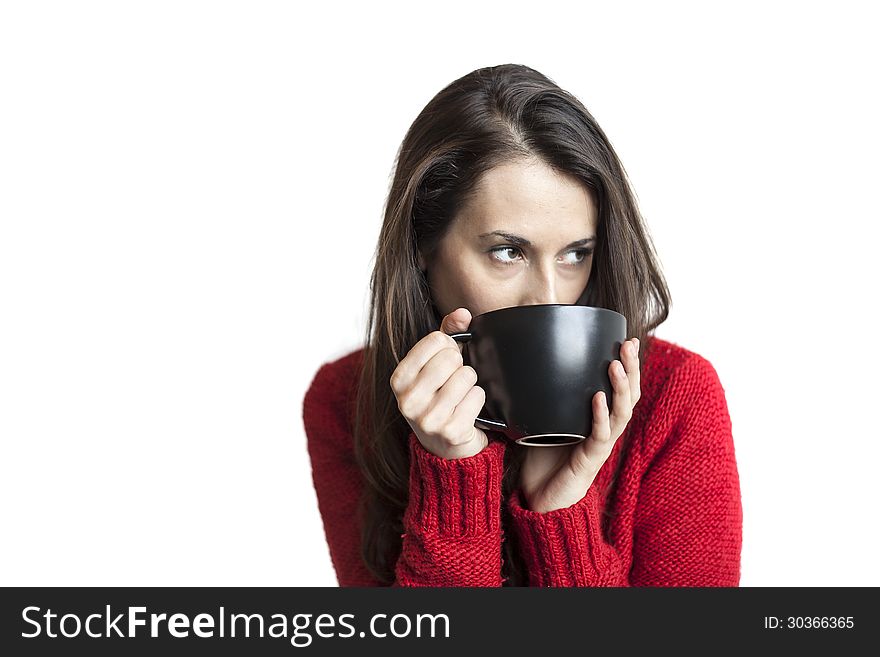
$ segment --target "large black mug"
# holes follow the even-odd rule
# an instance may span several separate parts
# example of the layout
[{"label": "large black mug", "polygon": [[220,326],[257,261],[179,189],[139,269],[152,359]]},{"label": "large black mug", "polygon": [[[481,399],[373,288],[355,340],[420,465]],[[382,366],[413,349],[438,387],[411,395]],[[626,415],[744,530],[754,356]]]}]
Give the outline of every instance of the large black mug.
[{"label": "large black mug", "polygon": [[584,440],[592,431],[592,398],[599,390],[603,390],[610,410],[613,398],[613,389],[608,373],[610,362],[620,358],[620,348],[626,339],[627,325],[625,316],[607,309],[582,305],[540,304],[509,307],[473,316],[467,332],[452,334],[451,338],[466,344],[463,354],[464,362],[474,368],[478,376],[477,384],[486,391],[486,402],[474,425],[479,428],[500,433],[519,444],[529,446],[554,446],[574,444]]}]

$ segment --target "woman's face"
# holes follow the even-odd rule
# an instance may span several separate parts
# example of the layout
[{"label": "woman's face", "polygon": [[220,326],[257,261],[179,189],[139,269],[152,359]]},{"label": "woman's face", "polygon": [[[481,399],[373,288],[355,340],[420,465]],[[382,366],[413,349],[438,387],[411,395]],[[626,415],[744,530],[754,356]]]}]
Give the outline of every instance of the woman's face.
[{"label": "woman's face", "polygon": [[425,269],[434,303],[442,318],[460,306],[467,308],[473,316],[505,307],[548,303],[575,304],[585,290],[590,274],[599,213],[590,191],[574,178],[557,174],[540,161],[520,160],[490,169],[484,176],[475,197],[456,217],[432,257],[426,260],[419,254],[419,266]]}]

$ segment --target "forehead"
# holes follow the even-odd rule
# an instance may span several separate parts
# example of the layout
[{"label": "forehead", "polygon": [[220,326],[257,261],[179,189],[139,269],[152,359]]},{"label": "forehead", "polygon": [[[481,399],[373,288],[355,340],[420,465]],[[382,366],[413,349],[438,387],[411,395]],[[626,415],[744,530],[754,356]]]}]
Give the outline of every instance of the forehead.
[{"label": "forehead", "polygon": [[538,160],[519,160],[494,167],[484,174],[463,212],[475,229],[492,228],[508,228],[529,226],[538,227],[549,223],[558,227],[560,223],[586,229],[595,227],[597,214],[592,194],[588,188],[572,176],[558,173]]}]

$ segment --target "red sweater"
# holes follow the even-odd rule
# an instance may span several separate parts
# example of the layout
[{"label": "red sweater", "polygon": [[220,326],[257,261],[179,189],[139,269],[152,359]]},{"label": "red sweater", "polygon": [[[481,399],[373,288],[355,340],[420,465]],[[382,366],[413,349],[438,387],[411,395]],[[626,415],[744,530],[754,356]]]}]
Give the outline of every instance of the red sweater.
[{"label": "red sweater", "polygon": [[[503,458],[505,449],[526,449],[490,433],[490,443],[481,453],[463,459],[445,460],[425,450],[411,431],[408,437],[411,463],[409,501],[405,514],[402,551],[396,566],[396,586],[502,586],[502,548],[505,532],[516,532],[531,586],[735,586],[739,585],[742,524],[740,489],[729,415],[722,385],[708,360],[675,344],[656,338],[642,366],[641,397],[624,432],[583,499],[569,507],[541,513],[523,508],[519,489],[502,501]],[[349,391],[364,351],[359,350],[320,367],[304,397],[303,416],[317,499],[333,564],[340,586],[375,586],[379,584],[361,561],[356,509],[363,482],[353,454]],[[509,505],[513,527],[504,527],[501,522],[501,503]],[[607,491],[607,485],[620,459],[624,459],[616,484]]]}]

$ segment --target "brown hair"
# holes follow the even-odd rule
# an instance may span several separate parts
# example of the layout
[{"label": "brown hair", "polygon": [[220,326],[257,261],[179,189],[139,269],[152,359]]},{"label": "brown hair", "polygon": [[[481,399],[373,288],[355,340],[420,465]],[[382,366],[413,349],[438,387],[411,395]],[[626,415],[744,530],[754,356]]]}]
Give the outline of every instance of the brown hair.
[{"label": "brown hair", "polygon": [[[393,583],[403,535],[402,517],[408,502],[410,464],[407,437],[411,429],[399,411],[389,380],[398,363],[419,340],[439,328],[442,319],[433,303],[425,276],[418,266],[418,250],[429,258],[486,171],[500,164],[519,158],[538,159],[555,171],[573,176],[591,190],[598,205],[597,241],[589,282],[578,304],[612,309],[627,317],[629,337],[639,337],[643,363],[651,342],[648,333],[666,320],[672,302],[624,169],[606,136],[582,103],[542,74],[526,66],[509,64],[475,70],[445,87],[424,108],[408,130],[398,150],[370,283],[371,295],[362,368],[356,396],[354,430],[355,453],[366,483],[360,509],[362,558],[370,572],[385,584]],[[503,573],[505,585],[528,585],[511,533],[506,533]],[[505,500],[516,487],[522,450],[507,448],[503,489]]]}]

